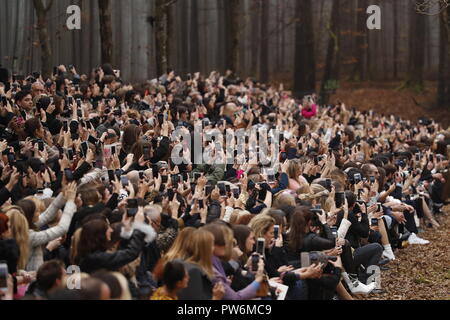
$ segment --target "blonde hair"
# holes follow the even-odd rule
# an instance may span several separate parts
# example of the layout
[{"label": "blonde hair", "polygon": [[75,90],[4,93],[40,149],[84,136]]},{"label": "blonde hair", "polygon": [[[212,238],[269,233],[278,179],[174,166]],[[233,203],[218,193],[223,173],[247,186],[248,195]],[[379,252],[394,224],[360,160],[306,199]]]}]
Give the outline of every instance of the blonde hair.
[{"label": "blonde hair", "polygon": [[182,230],[179,233],[171,247],[165,255],[164,258],[165,261],[171,261],[177,259],[185,260],[191,255],[192,251],[192,238],[194,233],[196,229],[191,227],[187,227]]},{"label": "blonde hair", "polygon": [[71,242],[70,259],[71,263],[74,264],[75,264],[75,258],[77,257],[78,253],[78,247],[82,228],[80,228],[76,230],[72,236]]},{"label": "blonde hair", "polygon": [[292,179],[298,180],[299,175],[301,175],[301,169],[299,160],[297,160],[293,159],[295,160],[290,160],[289,163],[288,167],[287,172],[289,178]]},{"label": "blonde hair", "polygon": [[23,199],[28,200],[29,200],[33,201],[36,207],[36,212],[37,210],[39,214],[43,213],[47,208],[46,204],[41,200],[36,197],[32,196],[29,196]]},{"label": "blonde hair", "polygon": [[12,236],[15,239],[20,250],[20,254],[18,262],[18,269],[24,270],[28,262],[29,254],[29,225],[27,220],[25,216],[20,208],[15,206],[10,206],[12,207],[7,208],[6,215],[8,216],[10,224],[10,228]]},{"label": "blonde hair", "polygon": [[115,276],[119,283],[121,287],[121,295],[119,299],[117,300],[128,300],[126,301],[132,300],[131,294],[129,288],[128,282],[125,276],[122,274],[118,272],[112,272],[112,275]]},{"label": "blonde hair", "polygon": [[283,191],[280,192],[280,193],[275,196],[272,207],[277,209],[287,205],[295,206],[296,205],[295,198],[293,195],[287,192]]},{"label": "blonde hair", "polygon": [[192,245],[193,251],[191,256],[185,262],[196,264],[211,278],[215,277],[214,276],[212,262],[214,243],[214,235],[210,232],[206,230],[202,229],[197,229],[192,235]]},{"label": "blonde hair", "polygon": [[276,223],[274,218],[266,214],[262,215],[260,214],[255,217],[250,221],[249,226],[252,230],[254,232],[255,238],[263,238],[270,228]]}]

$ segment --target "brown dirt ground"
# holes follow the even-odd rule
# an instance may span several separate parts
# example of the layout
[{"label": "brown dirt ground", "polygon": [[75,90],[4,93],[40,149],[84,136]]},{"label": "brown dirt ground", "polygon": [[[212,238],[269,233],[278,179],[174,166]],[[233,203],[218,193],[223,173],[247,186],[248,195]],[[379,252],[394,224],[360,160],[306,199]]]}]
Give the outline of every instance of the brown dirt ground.
[{"label": "brown dirt ground", "polygon": [[450,239],[450,205],[444,207],[445,215],[437,215],[437,219],[441,226],[437,229],[429,229],[425,228],[425,232],[419,233],[419,237],[429,240],[431,244],[425,245],[411,245],[404,249],[398,250],[395,254],[397,259],[388,264],[389,270],[382,271],[381,278],[381,283],[382,289],[386,292],[368,295],[365,299],[370,300],[450,300],[450,251],[449,247]]},{"label": "brown dirt ground", "polygon": [[424,92],[418,93],[408,89],[398,90],[402,83],[400,82],[344,82],[336,94],[331,97],[331,102],[335,102],[338,99],[342,100],[348,107],[355,107],[359,110],[373,110],[380,113],[388,115],[394,114],[406,119],[414,121],[423,116],[433,119],[441,123],[446,129],[450,124],[450,105],[446,108],[433,107],[437,95],[436,82],[426,82]]}]

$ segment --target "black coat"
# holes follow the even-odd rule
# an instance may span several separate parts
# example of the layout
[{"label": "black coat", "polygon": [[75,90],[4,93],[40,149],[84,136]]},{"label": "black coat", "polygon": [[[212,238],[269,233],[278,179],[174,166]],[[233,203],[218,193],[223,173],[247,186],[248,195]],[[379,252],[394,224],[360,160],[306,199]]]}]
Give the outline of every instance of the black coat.
[{"label": "black coat", "polygon": [[189,263],[185,263],[186,270],[189,275],[189,280],[187,288],[181,290],[178,294],[179,300],[211,300],[212,298],[213,282],[203,270],[198,266],[194,264]]},{"label": "black coat", "polygon": [[[360,242],[361,238],[369,238],[369,232],[370,228],[367,214],[361,212],[361,221],[358,221],[357,213],[356,208],[354,210],[350,211],[348,216],[348,220],[352,223],[347,233],[346,238],[350,243],[353,248],[357,248],[360,247]],[[339,226],[343,218],[343,212],[341,211],[337,216],[337,226]]]},{"label": "black coat", "polygon": [[115,271],[133,261],[139,257],[145,244],[144,240],[145,238],[145,234],[139,230],[135,230],[125,249],[112,252],[99,251],[92,253],[81,259],[79,264],[82,272],[91,273],[103,269],[110,271]]},{"label": "black coat", "polygon": [[15,240],[13,239],[10,239],[6,240],[0,240],[0,261],[6,261],[8,268],[8,273],[13,274],[17,272],[17,265],[20,254],[20,251],[18,246]]}]

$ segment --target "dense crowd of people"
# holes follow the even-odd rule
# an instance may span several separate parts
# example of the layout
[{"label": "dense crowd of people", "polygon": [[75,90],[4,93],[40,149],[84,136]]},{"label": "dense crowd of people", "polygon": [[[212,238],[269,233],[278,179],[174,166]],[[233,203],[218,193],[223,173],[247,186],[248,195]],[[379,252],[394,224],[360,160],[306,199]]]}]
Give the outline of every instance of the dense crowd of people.
[{"label": "dense crowd of people", "polygon": [[[0,299],[101,300],[238,300],[242,299],[351,300],[362,294],[375,294],[382,290],[380,269],[389,272],[389,262],[395,259],[395,252],[409,245],[427,245],[428,241],[417,236],[422,230],[439,228],[448,160],[447,146],[450,142],[450,133],[428,118],[415,123],[390,115],[355,111],[339,101],[332,106],[320,104],[314,94],[297,101],[282,87],[269,86],[251,79],[241,80],[230,71],[223,75],[213,71],[208,77],[197,73],[182,79],[172,69],[158,79],[132,85],[121,80],[119,71],[106,64],[87,75],[79,75],[73,66],[57,66],[52,77],[45,79],[37,71],[29,76],[12,75],[5,69],[0,70]],[[188,148],[188,140],[173,137],[173,131],[180,130],[194,139],[194,127],[202,127],[202,137],[212,132],[225,133],[219,138],[200,145],[215,159],[221,155],[216,145],[225,146],[226,129],[263,129],[269,132],[268,145],[280,147],[267,152],[278,161],[268,164],[257,160],[264,155],[252,152],[258,144],[258,137],[245,137],[232,163],[196,163],[196,150]],[[184,162],[174,163],[173,154],[176,147],[181,147]]]}]

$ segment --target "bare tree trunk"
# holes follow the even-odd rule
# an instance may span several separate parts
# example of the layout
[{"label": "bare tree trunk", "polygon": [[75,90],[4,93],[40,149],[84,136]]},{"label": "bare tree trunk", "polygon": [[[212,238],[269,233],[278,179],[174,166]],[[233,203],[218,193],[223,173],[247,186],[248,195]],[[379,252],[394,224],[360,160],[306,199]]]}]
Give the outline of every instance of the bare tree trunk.
[{"label": "bare tree trunk", "polygon": [[340,48],[339,37],[339,32],[340,28],[339,23],[339,16],[340,0],[334,0],[332,7],[331,20],[328,29],[330,36],[327,52],[325,71],[324,73],[321,90],[321,102],[324,104],[328,103],[328,96],[329,88],[331,81],[338,81],[339,75],[339,52]]},{"label": "bare tree trunk", "polygon": [[398,51],[398,22],[399,17],[398,14],[398,2],[394,0],[393,5],[394,25],[394,31],[393,33],[394,37],[393,58],[394,56],[393,63],[393,75],[394,79],[398,79],[398,62],[399,64]]},{"label": "bare tree trunk", "polygon": [[357,61],[354,66],[353,71],[350,77],[350,80],[357,81],[362,81],[365,79],[364,68],[364,60],[368,44],[367,43],[366,8],[366,0],[358,0],[357,19],[357,25],[356,48],[355,57]]},{"label": "bare tree trunk", "polygon": [[44,79],[50,77],[52,73],[52,64],[51,66],[52,53],[50,45],[50,40],[48,32],[48,19],[47,15],[53,4],[53,0],[50,0],[45,7],[42,0],[33,0],[33,2],[37,17],[37,27],[39,35],[39,39],[41,51],[41,62],[42,74]]},{"label": "bare tree trunk", "polygon": [[172,49],[174,38],[173,40],[174,32],[174,17],[173,6],[171,5],[167,5],[166,8],[166,18],[167,22],[166,31],[167,32],[166,39],[166,46],[167,62],[168,66],[173,67],[172,54]]},{"label": "bare tree trunk", "polygon": [[240,0],[227,0],[227,5],[229,6],[227,12],[229,16],[225,21],[229,21],[227,34],[227,41],[226,64],[226,68],[231,70],[235,72],[238,70],[239,52],[239,39],[240,21],[242,17],[240,14]]},{"label": "bare tree trunk", "polygon": [[112,29],[111,16],[110,0],[98,0],[99,10],[100,29],[101,47],[101,58],[102,64],[112,63],[113,51]]},{"label": "bare tree trunk", "polygon": [[198,0],[191,0],[191,10],[190,33],[190,37],[191,41],[190,42],[191,45],[190,50],[191,55],[190,64],[190,68],[189,68],[192,72],[196,72],[200,71],[200,62],[199,57],[200,59],[199,36],[199,25],[198,12],[199,8],[198,4]]},{"label": "bare tree trunk", "polygon": [[252,32],[251,43],[251,56],[251,74],[256,75],[257,71],[258,63],[258,55],[259,43],[258,39],[260,38],[259,23],[260,19],[259,17],[260,11],[260,7],[261,3],[260,0],[252,0],[251,13],[251,19],[252,23],[251,28]]},{"label": "bare tree trunk", "polygon": [[316,80],[315,73],[315,60],[313,27],[312,8],[312,4],[311,0],[304,0],[302,1],[297,1],[296,6],[296,15],[297,19],[296,26],[295,57],[294,87],[294,91],[297,96],[300,97],[315,91]]},{"label": "bare tree trunk", "polygon": [[269,78],[269,37],[268,27],[269,11],[269,2],[266,0],[261,0],[262,7],[261,22],[261,40],[260,63],[260,81],[264,82],[268,82]]},{"label": "bare tree trunk", "polygon": [[437,104],[440,106],[448,108],[450,104],[450,7],[441,13],[440,18],[440,40],[439,63],[439,76]]},{"label": "bare tree trunk", "polygon": [[162,75],[166,72],[168,67],[167,62],[167,44],[166,21],[166,10],[165,8],[166,0],[156,0],[155,17],[154,27],[155,29],[155,35],[156,59],[156,66],[158,77]]},{"label": "bare tree trunk", "polygon": [[417,91],[423,91],[424,86],[423,77],[425,58],[424,38],[425,36],[425,16],[421,15],[413,10],[411,10],[410,17],[410,45],[409,70],[406,81],[405,86],[413,89]]}]

